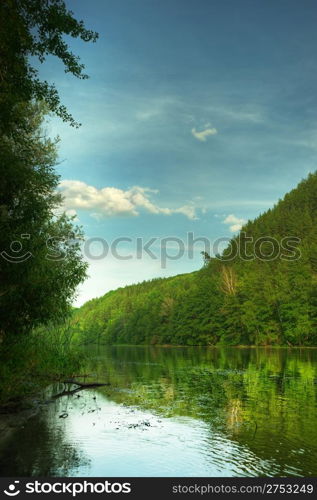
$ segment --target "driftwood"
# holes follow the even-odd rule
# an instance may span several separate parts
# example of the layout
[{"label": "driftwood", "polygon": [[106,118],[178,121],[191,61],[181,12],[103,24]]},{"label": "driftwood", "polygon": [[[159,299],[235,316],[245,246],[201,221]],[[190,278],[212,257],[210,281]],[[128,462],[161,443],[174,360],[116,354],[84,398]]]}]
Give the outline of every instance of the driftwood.
[{"label": "driftwood", "polygon": [[49,402],[64,396],[71,396],[80,391],[84,389],[80,387],[75,388],[77,389],[69,390],[64,390],[61,392],[52,396],[51,400],[47,401]]},{"label": "driftwood", "polygon": [[108,383],[99,383],[95,382],[89,383],[79,382],[73,379],[68,379],[63,381],[64,384],[71,384],[76,385],[83,389],[85,388],[89,388],[105,386],[111,385]]},{"label": "driftwood", "polygon": [[57,399],[64,396],[71,396],[82,390],[89,388],[93,388],[105,386],[109,386],[111,384],[107,383],[99,383],[95,382],[89,383],[82,383],[77,381],[73,379],[68,379],[63,381],[64,384],[77,385],[76,389],[71,389],[67,390],[65,389],[61,392],[53,396],[52,399],[53,400]]}]

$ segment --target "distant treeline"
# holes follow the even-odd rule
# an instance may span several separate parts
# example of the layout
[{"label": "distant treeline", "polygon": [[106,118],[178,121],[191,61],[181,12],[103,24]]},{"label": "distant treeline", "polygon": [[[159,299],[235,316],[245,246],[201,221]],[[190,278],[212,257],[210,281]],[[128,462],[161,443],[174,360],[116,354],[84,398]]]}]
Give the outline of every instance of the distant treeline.
[{"label": "distant treeline", "polygon": [[203,268],[196,272],[165,279],[156,279],[110,292],[100,298],[89,301],[74,314],[73,326],[81,342],[102,342],[112,344],[173,344],[192,345],[237,344],[260,345],[317,345],[317,173],[313,173],[283,198],[277,205],[243,227],[241,233],[233,238],[224,253],[213,258],[205,254]]}]

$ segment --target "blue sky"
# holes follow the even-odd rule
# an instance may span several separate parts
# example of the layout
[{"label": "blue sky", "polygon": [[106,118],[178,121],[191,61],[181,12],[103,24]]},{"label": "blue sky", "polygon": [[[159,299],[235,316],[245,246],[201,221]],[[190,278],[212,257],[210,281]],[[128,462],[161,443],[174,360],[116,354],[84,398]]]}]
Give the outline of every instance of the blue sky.
[{"label": "blue sky", "polygon": [[[80,81],[64,73],[60,63],[51,57],[41,68],[41,75],[56,84],[63,101],[82,126],[78,131],[54,118],[49,122],[48,133],[61,135],[59,172],[62,178],[61,190],[65,196],[65,208],[76,212],[88,238],[104,238],[109,244],[117,237],[130,237],[133,241],[119,244],[120,253],[133,256],[128,260],[119,260],[110,255],[102,259],[90,259],[90,277],[80,289],[77,304],[123,285],[159,276],[167,276],[198,269],[202,263],[200,253],[203,247],[197,243],[193,258],[184,257],[169,261],[164,269],[159,259],[136,258],[136,238],[158,237],[151,250],[159,256],[159,239],[172,236],[185,240],[188,232],[214,240],[220,237],[231,237],[244,220],[251,219],[271,206],[310,172],[316,170],[317,138],[316,89],[317,5],[315,0],[137,0],[67,0],[67,4],[88,28],[98,31],[101,36],[96,44],[85,44],[79,41],[69,41],[73,51],[81,57],[91,79]],[[99,242],[90,244],[91,253],[100,254]],[[168,245],[172,253],[174,243]]]}]

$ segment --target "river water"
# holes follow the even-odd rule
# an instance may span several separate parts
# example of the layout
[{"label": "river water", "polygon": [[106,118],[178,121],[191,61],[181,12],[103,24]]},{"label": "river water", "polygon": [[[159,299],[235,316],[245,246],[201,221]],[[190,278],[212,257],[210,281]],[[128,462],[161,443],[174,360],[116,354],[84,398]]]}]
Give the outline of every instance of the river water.
[{"label": "river water", "polygon": [[[16,429],[0,449],[0,470],[2,476],[215,476],[317,476],[317,349],[249,348],[113,347],[85,347],[85,372],[91,376],[85,380],[104,382],[110,385],[96,389],[87,389],[42,405],[38,414],[27,421],[22,428]],[[63,384],[47,389],[44,399],[63,390]]]}]

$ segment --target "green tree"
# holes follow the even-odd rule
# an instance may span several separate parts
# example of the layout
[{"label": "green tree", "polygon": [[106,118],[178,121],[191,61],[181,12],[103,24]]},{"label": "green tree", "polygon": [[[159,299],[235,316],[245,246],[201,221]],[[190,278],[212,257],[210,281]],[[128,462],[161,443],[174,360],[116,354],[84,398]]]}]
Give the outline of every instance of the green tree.
[{"label": "green tree", "polygon": [[86,276],[86,265],[79,251],[80,240],[82,236],[81,229],[73,224],[72,219],[66,216],[60,207],[61,197],[56,191],[59,179],[54,169],[56,161],[56,142],[44,137],[41,125],[45,115],[45,109],[42,105],[32,104],[25,104],[19,106],[19,112],[23,118],[9,136],[2,133],[0,151],[0,164],[6,167],[10,174],[3,176],[0,191],[0,242],[1,246],[0,265],[0,321],[2,333],[22,333],[41,323],[45,323],[51,320],[61,320],[68,312],[77,286]]},{"label": "green tree", "polygon": [[65,71],[81,79],[87,78],[79,58],[70,51],[64,36],[79,38],[84,41],[96,41],[98,34],[86,29],[83,22],[75,19],[73,13],[67,9],[64,0],[1,0],[0,5],[0,219],[0,334],[25,332],[39,324],[64,318],[69,310],[77,285],[85,278],[86,266],[79,252],[79,241],[82,236],[81,228],[75,227],[72,220],[62,213],[60,196],[56,192],[59,180],[54,168],[57,160],[56,142],[45,138],[42,125],[46,112],[53,112],[73,126],[78,125],[62,103],[54,85],[40,79],[37,67],[38,62],[43,63],[48,56],[56,56],[64,65]]},{"label": "green tree", "polygon": [[42,64],[50,54],[57,57],[64,63],[65,72],[70,73],[79,78],[85,79],[84,66],[76,55],[72,53],[64,39],[65,35],[85,41],[91,41],[95,42],[98,36],[95,32],[86,29],[83,22],[75,19],[72,12],[67,9],[64,0],[1,0],[0,5],[0,107],[1,111],[0,124],[0,131],[6,131],[21,118],[16,104],[33,100],[44,100],[50,110],[72,125],[78,125],[65,106],[61,104],[58,92],[54,85],[40,80],[37,69],[31,61],[38,59]]}]

